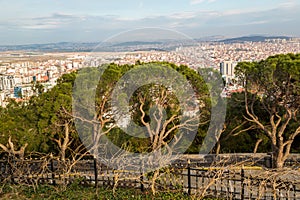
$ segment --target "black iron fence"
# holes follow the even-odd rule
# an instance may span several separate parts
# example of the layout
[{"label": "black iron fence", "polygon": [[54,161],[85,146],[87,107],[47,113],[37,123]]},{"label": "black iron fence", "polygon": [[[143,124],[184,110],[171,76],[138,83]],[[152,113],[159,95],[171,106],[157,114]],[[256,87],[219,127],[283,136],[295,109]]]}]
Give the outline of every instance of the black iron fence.
[{"label": "black iron fence", "polygon": [[[269,170],[259,167],[245,167],[246,163],[254,163],[249,159],[241,161],[243,165],[237,165],[238,159],[226,159],[225,157],[221,158],[214,158],[208,162],[197,161],[190,157],[190,162],[182,160],[175,162],[171,165],[160,170],[157,179],[153,180],[153,173],[143,173],[140,171],[135,171],[113,170],[93,159],[81,160],[76,162],[55,160],[50,158],[41,160],[0,160],[0,181],[3,183],[7,182],[16,184],[20,184],[24,183],[29,184],[51,184],[56,185],[72,183],[76,181],[81,184],[93,186],[136,188],[142,190],[150,190],[152,185],[158,190],[168,190],[185,192],[190,195],[208,196],[217,197],[228,199],[300,199],[300,171],[297,169],[293,169],[281,171]],[[257,160],[256,164],[260,162],[265,162],[265,159]],[[295,167],[295,161],[291,164]],[[206,157],[205,159],[211,159]]]}]

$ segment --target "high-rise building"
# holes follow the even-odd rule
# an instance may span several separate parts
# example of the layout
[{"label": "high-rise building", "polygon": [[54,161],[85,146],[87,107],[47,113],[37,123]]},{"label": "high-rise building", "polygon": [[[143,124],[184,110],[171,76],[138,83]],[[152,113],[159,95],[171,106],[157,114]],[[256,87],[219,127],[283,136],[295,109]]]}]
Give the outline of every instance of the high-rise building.
[{"label": "high-rise building", "polygon": [[234,78],[235,80],[235,68],[237,64],[237,62],[231,61],[225,61],[220,63],[220,72],[226,83],[227,84],[233,83],[232,82]]},{"label": "high-rise building", "polygon": [[4,75],[0,74],[0,90],[7,90],[12,89],[15,85],[15,83],[14,76],[10,75]]},{"label": "high-rise building", "polygon": [[16,87],[18,86],[14,87],[14,97],[17,98],[22,98],[22,87]]}]

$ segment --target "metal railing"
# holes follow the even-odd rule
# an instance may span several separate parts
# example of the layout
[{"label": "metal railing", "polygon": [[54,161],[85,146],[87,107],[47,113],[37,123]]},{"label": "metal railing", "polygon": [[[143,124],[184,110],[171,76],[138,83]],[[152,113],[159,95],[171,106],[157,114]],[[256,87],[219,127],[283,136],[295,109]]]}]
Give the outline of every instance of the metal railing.
[{"label": "metal railing", "polygon": [[[200,195],[224,198],[229,199],[300,199],[300,170],[284,171],[280,172],[269,170],[259,167],[247,167],[230,165],[228,159],[221,165],[212,167],[212,163],[190,162],[177,161],[171,165],[160,170],[159,178],[155,182],[155,186],[158,190],[183,191],[190,195]],[[0,183],[8,182],[18,184],[26,183],[49,184],[57,185],[62,184],[69,184],[76,181],[81,184],[84,184],[96,187],[102,186],[107,187],[115,187],[135,188],[143,191],[151,189],[152,179],[151,173],[141,173],[141,171],[123,171],[111,169],[93,159],[81,160],[72,165],[69,161],[61,161],[53,159],[46,159],[42,160],[0,160]]]}]

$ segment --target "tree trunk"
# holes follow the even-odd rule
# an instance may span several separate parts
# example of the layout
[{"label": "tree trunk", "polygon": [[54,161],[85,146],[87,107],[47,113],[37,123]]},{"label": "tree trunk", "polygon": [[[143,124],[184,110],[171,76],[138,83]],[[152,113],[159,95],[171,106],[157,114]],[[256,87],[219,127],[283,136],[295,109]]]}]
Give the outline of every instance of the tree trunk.
[{"label": "tree trunk", "polygon": [[100,158],[99,155],[99,134],[101,134],[100,129],[101,129],[99,125],[94,123],[93,126],[93,145],[91,151],[92,149],[91,153],[93,154],[94,158],[98,159]]},{"label": "tree trunk", "polygon": [[263,140],[262,139],[258,139],[255,145],[254,151],[253,152],[254,154],[257,153],[257,152],[259,145]]},{"label": "tree trunk", "polygon": [[281,149],[277,147],[274,147],[277,149],[273,150],[272,160],[273,162],[273,168],[275,168],[280,169],[284,167],[284,161],[285,163],[283,150],[279,150]]},{"label": "tree trunk", "polygon": [[157,194],[156,193],[156,189],[155,188],[156,184],[156,180],[157,180],[159,174],[159,170],[155,170],[155,171],[152,178],[151,183],[151,190],[153,195]]},{"label": "tree trunk", "polygon": [[0,148],[1,148],[6,152],[10,155],[8,156],[12,156],[16,157],[18,154],[19,158],[19,159],[23,160],[24,159],[25,151],[25,150],[28,145],[28,143],[24,144],[19,150],[15,150],[15,148],[13,142],[11,140],[11,135],[8,140],[8,142],[7,146],[5,146],[2,144],[0,144]]},{"label": "tree trunk", "polygon": [[215,152],[216,155],[219,155],[221,146],[219,139],[216,145],[216,149]]},{"label": "tree trunk", "polygon": [[65,134],[62,146],[61,147],[61,160],[64,161],[65,161],[66,155],[66,151],[68,147],[70,139],[69,136],[69,125],[70,124],[66,123],[64,125],[65,130]]},{"label": "tree trunk", "polygon": [[65,161],[65,153],[66,155],[65,151],[66,153],[66,148],[63,146],[62,145],[61,152],[61,160],[64,161]]}]

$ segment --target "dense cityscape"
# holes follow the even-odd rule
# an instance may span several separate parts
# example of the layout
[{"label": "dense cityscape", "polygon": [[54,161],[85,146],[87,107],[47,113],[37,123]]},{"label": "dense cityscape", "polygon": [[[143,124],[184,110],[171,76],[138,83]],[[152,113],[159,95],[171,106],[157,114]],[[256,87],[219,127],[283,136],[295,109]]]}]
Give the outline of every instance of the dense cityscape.
[{"label": "dense cityscape", "polygon": [[[272,55],[292,53],[300,53],[300,39],[294,38],[289,39],[274,39],[263,42],[250,42],[252,41],[234,43],[214,42],[199,42],[187,47],[183,46],[175,48],[171,51],[157,51],[153,50],[149,51],[111,52],[95,52],[89,53],[85,52],[63,53],[44,53],[19,51],[17,52],[0,52],[0,106],[5,107],[11,98],[19,101],[28,100],[34,93],[33,88],[33,84],[37,82],[41,83],[46,91],[54,86],[58,78],[64,74],[72,72],[84,67],[91,66],[95,67],[107,63],[115,63],[120,65],[129,64],[134,64],[138,61],[145,63],[155,61],[164,61],[174,63],[177,65],[186,65],[193,69],[202,68],[212,68],[220,72],[228,84],[234,77],[234,67],[238,62],[245,61],[253,62],[262,60]],[[229,66],[231,70],[226,70],[220,66]],[[232,87],[227,89],[237,90],[237,87]],[[139,46],[134,47],[139,49]]]},{"label": "dense cityscape", "polygon": [[167,200],[271,200],[283,199],[300,200],[300,0],[233,1],[203,0],[162,1],[158,0],[103,1],[95,0],[84,1],[80,0],[16,0],[0,1],[0,199],[51,199],[152,200],[156,199]]}]

